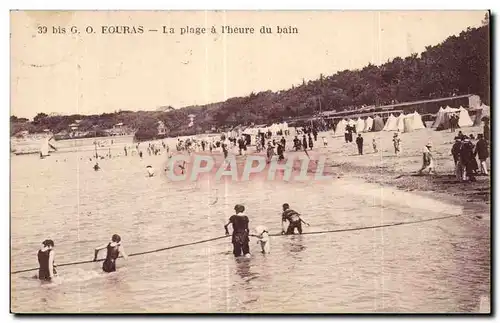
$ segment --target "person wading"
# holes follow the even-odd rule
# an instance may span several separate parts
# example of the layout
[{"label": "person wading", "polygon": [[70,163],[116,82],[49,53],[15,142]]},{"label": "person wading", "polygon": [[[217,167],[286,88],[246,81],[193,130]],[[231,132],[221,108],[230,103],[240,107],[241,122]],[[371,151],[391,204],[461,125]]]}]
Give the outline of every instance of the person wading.
[{"label": "person wading", "polygon": [[245,208],[243,205],[237,204],[234,208],[236,214],[231,216],[228,222],[224,227],[226,235],[229,235],[228,226],[232,223],[233,231],[232,236],[233,252],[234,256],[238,257],[243,255],[247,257],[250,256],[249,241],[249,221],[248,217],[244,214]]},{"label": "person wading", "polygon": [[[294,234],[295,228],[297,228],[298,233],[302,235],[302,223],[303,223],[309,226],[309,224],[305,222],[301,219],[299,214],[295,211],[291,209],[288,203],[286,203],[282,205],[283,210],[282,217],[282,234],[288,234],[286,235]],[[284,226],[286,222],[287,220],[289,223],[287,230],[285,232]]]},{"label": "person wading", "polygon": [[54,244],[53,240],[47,239],[42,242],[42,248],[39,250],[37,255],[39,264],[39,268],[38,279],[44,281],[51,281],[57,273],[55,268],[54,261],[55,257]]},{"label": "person wading", "polygon": [[111,239],[111,241],[106,245],[101,246],[95,249],[95,252],[93,261],[97,261],[97,257],[100,250],[106,249],[107,253],[106,252],[106,257],[103,263],[102,267],[104,272],[116,272],[116,260],[120,254],[126,259],[128,258],[127,254],[126,254],[124,249],[120,242],[121,242],[121,238],[118,234],[114,234]]}]

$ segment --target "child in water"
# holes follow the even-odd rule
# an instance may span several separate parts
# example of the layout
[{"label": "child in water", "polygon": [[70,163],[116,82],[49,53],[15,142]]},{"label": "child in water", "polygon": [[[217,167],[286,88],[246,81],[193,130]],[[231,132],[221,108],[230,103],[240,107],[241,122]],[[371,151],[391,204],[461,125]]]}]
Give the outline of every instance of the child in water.
[{"label": "child in water", "polygon": [[257,235],[256,236],[258,240],[257,239],[257,244],[260,244],[262,252],[263,253],[265,254],[270,253],[270,240],[268,231],[266,227],[262,226],[257,226],[255,230],[256,230]]},{"label": "child in water", "polygon": [[118,234],[114,234],[111,239],[111,241],[106,245],[99,247],[95,249],[95,253],[93,261],[97,261],[97,257],[100,250],[107,249],[106,257],[103,263],[102,267],[104,272],[112,272],[116,271],[116,260],[120,254],[126,259],[128,258],[127,254],[126,254],[124,249],[120,242],[121,242],[121,238]]}]

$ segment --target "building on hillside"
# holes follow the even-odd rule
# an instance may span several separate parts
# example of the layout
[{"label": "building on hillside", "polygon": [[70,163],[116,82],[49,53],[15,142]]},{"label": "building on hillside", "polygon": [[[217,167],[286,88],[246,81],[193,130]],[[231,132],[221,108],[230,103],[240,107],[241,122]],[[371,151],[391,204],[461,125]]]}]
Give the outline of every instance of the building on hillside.
[{"label": "building on hillside", "polygon": [[118,123],[114,125],[112,125],[114,126],[110,129],[106,131],[109,135],[116,136],[122,136],[127,134],[127,127],[122,123]]},{"label": "building on hillside", "polygon": [[158,127],[157,125],[158,135],[166,135],[167,131],[167,127],[165,125],[163,121],[158,121]]}]

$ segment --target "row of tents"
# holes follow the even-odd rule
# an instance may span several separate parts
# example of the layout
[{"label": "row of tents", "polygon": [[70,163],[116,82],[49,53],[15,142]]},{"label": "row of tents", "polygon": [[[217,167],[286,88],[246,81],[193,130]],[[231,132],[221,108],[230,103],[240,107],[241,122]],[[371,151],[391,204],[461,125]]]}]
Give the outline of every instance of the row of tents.
[{"label": "row of tents", "polygon": [[364,119],[359,118],[355,121],[351,119],[347,120],[343,119],[337,125],[335,131],[335,135],[342,135],[345,133],[347,126],[354,126],[357,133],[373,131],[391,131],[410,132],[416,130],[425,128],[425,126],[420,115],[416,112],[406,115],[403,113],[396,117],[391,113],[384,124],[383,118],[377,115],[374,118],[368,117]]},{"label": "row of tents", "polygon": [[[378,115],[373,118],[368,116],[366,119],[358,118],[357,120],[349,119],[347,120],[343,119],[338,122],[335,128],[335,135],[341,136],[344,135],[347,125],[354,126],[357,132],[382,131],[389,131],[410,132],[421,129],[426,127],[420,114],[416,112],[406,115],[403,113],[396,117],[392,114],[385,120]],[[437,113],[436,118],[431,127],[440,130],[449,129],[451,125],[450,121],[452,113],[458,115],[458,127],[480,126],[482,121],[490,116],[490,107],[483,104],[476,110],[476,118],[473,122],[468,111],[461,106],[459,108],[441,107]],[[264,125],[257,125],[250,127],[239,126],[226,133],[226,136],[236,138],[242,135],[248,135],[255,136],[258,132],[265,133],[269,131],[274,135],[280,131],[289,131],[291,135],[296,135],[295,127],[290,127],[286,121],[281,123],[274,123],[270,126]]]},{"label": "row of tents", "polygon": [[[356,120],[350,119],[346,120],[344,119],[340,120],[335,129],[335,136],[343,136],[348,125],[355,128],[358,133],[362,132],[377,131],[389,131],[410,132],[421,129],[426,127],[420,114],[416,112],[406,115],[403,113],[396,117],[391,113],[386,121],[378,115],[373,118],[369,117],[365,119],[359,118]],[[453,114],[458,115],[458,127],[480,126],[482,121],[490,116],[490,109],[487,105],[482,105],[477,112],[475,121],[472,120],[467,110],[461,106],[458,108],[452,108],[448,106],[445,108],[440,108],[431,127],[440,130],[449,129],[451,125],[450,121]]]}]

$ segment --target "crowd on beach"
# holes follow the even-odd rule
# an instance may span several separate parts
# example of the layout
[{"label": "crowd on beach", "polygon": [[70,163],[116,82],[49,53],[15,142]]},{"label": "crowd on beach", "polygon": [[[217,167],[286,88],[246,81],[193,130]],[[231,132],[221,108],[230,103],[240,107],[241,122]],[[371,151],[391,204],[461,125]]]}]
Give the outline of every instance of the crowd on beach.
[{"label": "crowd on beach", "polygon": [[[276,156],[279,162],[285,160],[285,152],[309,151],[319,146],[328,147],[327,131],[322,137],[322,145],[317,145],[318,138],[321,128],[314,126],[306,126],[294,129],[296,134],[292,137],[289,130],[281,130],[274,133],[270,131],[264,132],[260,131],[253,137],[244,133],[239,137],[228,137],[225,133],[217,137],[199,139],[194,137],[178,138],[175,144],[175,152],[182,154],[191,154],[199,152],[214,153],[221,153],[226,160],[230,153],[236,155],[243,156],[247,154],[250,146],[254,146],[254,153],[265,153],[268,163]],[[455,174],[458,181],[474,181],[477,175],[488,175],[486,161],[489,157],[489,125],[485,124],[483,133],[479,133],[476,137],[472,134],[465,136],[460,129],[455,139],[451,152],[455,162]],[[156,156],[165,153],[170,159],[174,153],[164,141],[155,142],[137,143],[132,146],[124,146],[124,157],[129,155],[143,157],[143,149],[150,156]],[[430,174],[436,172],[432,143],[428,142],[423,148],[422,155],[422,167],[418,171],[419,175],[425,172]],[[344,135],[345,143],[355,143],[359,155],[363,155],[366,147],[362,133],[356,133],[356,127],[347,124]],[[392,142],[395,156],[399,156],[402,151],[402,142],[399,132],[394,132]],[[95,155],[90,160],[96,159],[95,170],[100,170],[98,159],[112,158],[111,150],[104,156],[99,155],[96,150]],[[373,138],[371,144],[374,154],[379,152],[377,139]],[[148,165],[148,176],[154,176],[154,170]],[[456,131],[457,126],[453,122],[452,133]]]}]

